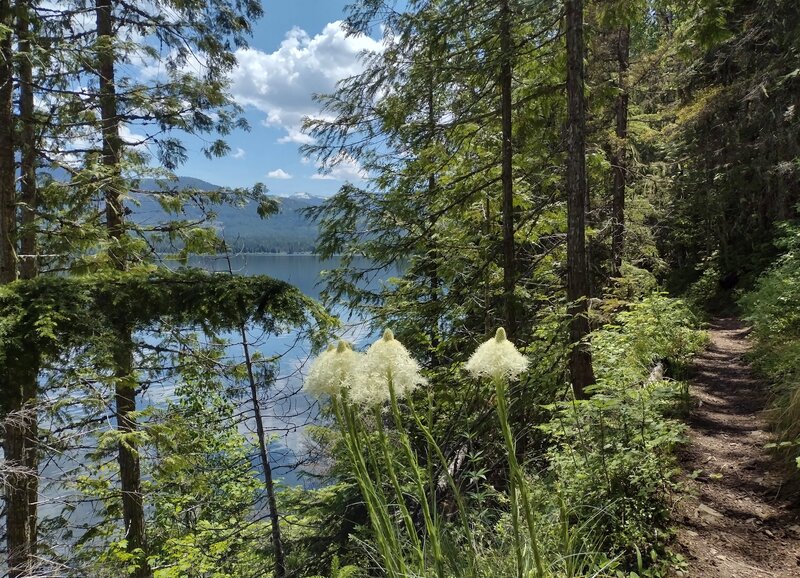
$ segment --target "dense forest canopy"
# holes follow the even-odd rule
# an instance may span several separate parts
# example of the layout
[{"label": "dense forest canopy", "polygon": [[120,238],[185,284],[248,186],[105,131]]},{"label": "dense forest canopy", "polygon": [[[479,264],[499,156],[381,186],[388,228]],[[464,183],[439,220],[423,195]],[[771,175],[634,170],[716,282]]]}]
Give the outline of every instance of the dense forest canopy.
[{"label": "dense forest canopy", "polygon": [[[262,184],[228,189],[174,176],[191,155],[186,139],[198,138],[208,159],[232,153],[226,137],[249,127],[230,82],[264,7],[256,0],[67,0],[0,0],[0,416],[2,420],[0,576],[175,578],[405,576],[662,576],[682,562],[669,551],[670,497],[678,494],[674,449],[684,441],[682,420],[692,403],[686,384],[691,359],[707,342],[700,323],[707,311],[741,311],[754,324],[756,367],[776,385],[771,415],[779,457],[798,461],[800,242],[800,11],[795,0],[353,0],[342,16],[345,33],[375,42],[333,92],[315,95],[320,112],[304,119],[301,154],[325,174],[356,166],[360,174],[321,202],[270,197]],[[194,254],[229,255],[239,241],[254,250],[310,251],[338,261],[323,277],[322,305],[271,277],[239,275],[212,273],[164,262],[166,253],[181,264]],[[289,433],[303,412],[319,413],[304,431],[303,471],[308,485],[282,485],[274,473],[276,435]],[[259,350],[258,333],[267,340],[291,338],[320,353],[312,363],[293,368],[306,379],[278,386],[280,356]],[[344,310],[381,336],[368,348],[341,339],[341,323],[329,312]],[[265,425],[272,417],[288,420],[283,429]],[[137,74],[142,62],[158,73]]]}]

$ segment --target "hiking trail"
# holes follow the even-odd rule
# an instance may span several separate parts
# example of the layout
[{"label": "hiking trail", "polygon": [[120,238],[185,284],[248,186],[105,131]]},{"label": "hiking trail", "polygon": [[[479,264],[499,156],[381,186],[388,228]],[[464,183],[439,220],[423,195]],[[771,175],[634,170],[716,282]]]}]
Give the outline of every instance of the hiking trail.
[{"label": "hiking trail", "polygon": [[689,491],[677,504],[672,515],[678,534],[673,550],[686,558],[688,568],[673,575],[694,578],[783,578],[800,577],[800,510],[790,503],[788,490],[782,485],[786,475],[764,447],[770,440],[763,411],[767,401],[767,386],[755,376],[743,357],[750,347],[747,337],[749,329],[737,319],[714,319],[709,328],[710,346],[696,358],[690,388],[695,405],[688,420],[688,444],[678,452],[682,471],[681,480]]}]

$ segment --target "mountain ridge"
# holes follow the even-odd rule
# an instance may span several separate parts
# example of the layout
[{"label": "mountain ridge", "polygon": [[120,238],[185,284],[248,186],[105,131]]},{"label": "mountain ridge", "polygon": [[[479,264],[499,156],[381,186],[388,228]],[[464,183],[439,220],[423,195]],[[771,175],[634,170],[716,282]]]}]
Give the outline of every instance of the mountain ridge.
[{"label": "mountain ridge", "polygon": [[[288,196],[267,195],[280,203],[278,212],[265,218],[259,216],[253,201],[249,201],[243,206],[217,204],[210,206],[216,217],[212,223],[219,231],[222,237],[238,251],[249,253],[313,253],[318,230],[316,225],[308,221],[299,211],[303,209],[321,204],[325,199],[301,191]],[[151,220],[164,220],[166,214],[155,199],[145,193],[193,188],[202,191],[215,191],[227,188],[195,177],[181,176],[173,180],[141,179],[136,196],[136,202],[130,206],[132,218],[139,224],[145,224]],[[185,213],[191,218],[195,212],[198,217],[200,212],[189,209]]]}]

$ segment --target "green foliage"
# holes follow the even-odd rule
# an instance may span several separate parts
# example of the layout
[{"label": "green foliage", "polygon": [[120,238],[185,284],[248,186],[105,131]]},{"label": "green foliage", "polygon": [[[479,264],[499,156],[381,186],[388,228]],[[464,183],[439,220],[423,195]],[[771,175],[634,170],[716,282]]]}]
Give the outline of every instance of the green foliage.
[{"label": "green foliage", "polygon": [[0,305],[5,313],[0,323],[0,360],[4,360],[15,351],[29,351],[53,355],[107,332],[114,321],[122,320],[131,330],[145,329],[159,320],[169,319],[175,323],[200,327],[209,332],[235,327],[244,322],[253,322],[272,332],[295,326],[310,326],[312,338],[321,339],[336,322],[320,306],[287,283],[264,276],[242,276],[210,274],[200,269],[182,269],[175,272],[148,267],[144,267],[121,273],[109,271],[93,275],[74,277],[43,276],[32,280],[22,280],[0,287]]},{"label": "green foliage", "polygon": [[783,255],[759,278],[753,291],[743,295],[740,303],[752,325],[756,346],[752,356],[755,365],[773,384],[773,398],[770,416],[778,438],[772,447],[789,462],[795,463],[800,455],[800,311],[797,306],[800,295],[800,228],[795,224],[785,224],[781,227],[782,235],[778,243]]},{"label": "green foliage", "polygon": [[156,457],[148,484],[154,512],[149,536],[150,562],[155,578],[237,578],[244,568],[268,568],[270,559],[262,538],[269,533],[269,525],[262,521],[249,521],[262,484],[249,460],[247,439],[236,430],[225,425],[235,421],[237,404],[225,390],[217,364],[224,361],[222,347],[204,349],[190,339],[191,352],[177,359],[179,383],[173,399],[163,408],[153,408],[147,429]]},{"label": "green foliage", "polygon": [[618,314],[614,323],[605,326],[593,334],[593,358],[598,379],[605,382],[615,382],[619,387],[646,379],[656,364],[662,362],[667,364],[673,377],[685,377],[687,365],[695,353],[705,345],[707,337],[701,332],[697,331],[698,319],[682,300],[672,298],[660,293],[655,293],[637,302],[632,303],[627,310]]},{"label": "green foliage", "polygon": [[[670,101],[672,113],[666,124],[657,158],[668,163],[669,180],[663,186],[668,191],[659,242],[663,257],[671,264],[675,288],[681,290],[696,279],[697,272],[711,271],[711,260],[719,272],[719,277],[747,289],[776,255],[773,243],[776,223],[794,217],[800,196],[797,159],[800,155],[797,135],[796,96],[800,77],[796,75],[800,17],[794,0],[710,0],[697,3],[698,13],[684,20],[680,35],[694,40],[684,43],[678,61],[683,62],[683,71],[650,102]],[[709,292],[713,287],[705,286],[702,291]]]},{"label": "green foliage", "polygon": [[621,556],[628,567],[634,563],[633,552],[663,549],[668,522],[667,496],[676,470],[672,451],[682,440],[683,425],[668,416],[680,407],[684,393],[683,384],[664,377],[655,364],[665,363],[680,376],[689,360],[705,343],[705,336],[696,330],[696,319],[681,301],[655,294],[631,305],[629,310],[618,314],[616,322],[593,333],[593,357],[598,380],[589,399],[564,401],[553,406],[554,418],[542,428],[552,436],[554,443],[547,451],[555,486],[564,501],[573,507],[577,519],[593,519],[596,532],[606,538],[601,551]]}]

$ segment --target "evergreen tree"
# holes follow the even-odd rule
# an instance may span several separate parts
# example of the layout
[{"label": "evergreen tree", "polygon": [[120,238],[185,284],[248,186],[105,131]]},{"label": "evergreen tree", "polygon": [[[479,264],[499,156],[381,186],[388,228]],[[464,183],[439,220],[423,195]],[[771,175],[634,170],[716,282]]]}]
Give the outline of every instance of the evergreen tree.
[{"label": "evergreen tree", "polygon": [[585,235],[585,209],[588,197],[586,168],[584,72],[583,0],[566,0],[567,81],[568,123],[567,193],[568,215],[567,244],[567,298],[569,302],[571,352],[570,357],[570,378],[575,396],[579,398],[587,397],[586,388],[595,382],[589,345],[585,342],[590,332],[588,315],[589,283]]}]

